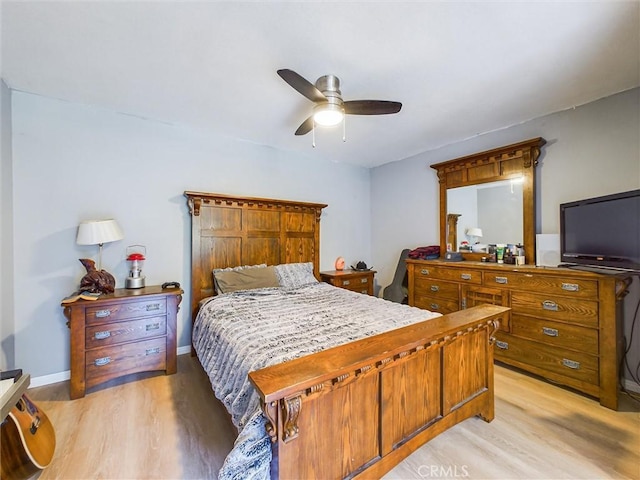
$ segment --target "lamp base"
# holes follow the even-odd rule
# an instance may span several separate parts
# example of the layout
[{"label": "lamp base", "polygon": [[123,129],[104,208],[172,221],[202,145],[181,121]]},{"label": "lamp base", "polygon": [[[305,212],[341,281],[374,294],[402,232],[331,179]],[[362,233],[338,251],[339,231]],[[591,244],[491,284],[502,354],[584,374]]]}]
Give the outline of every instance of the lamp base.
[{"label": "lamp base", "polygon": [[143,276],[141,277],[127,277],[125,281],[125,288],[128,289],[135,289],[144,288],[145,286],[145,277]]}]

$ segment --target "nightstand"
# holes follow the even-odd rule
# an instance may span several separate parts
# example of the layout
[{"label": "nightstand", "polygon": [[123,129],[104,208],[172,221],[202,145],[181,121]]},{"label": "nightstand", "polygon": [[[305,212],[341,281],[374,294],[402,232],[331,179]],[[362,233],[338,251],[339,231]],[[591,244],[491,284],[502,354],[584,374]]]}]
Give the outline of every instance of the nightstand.
[{"label": "nightstand", "polygon": [[63,306],[70,333],[70,371],[70,398],[74,399],[83,397],[87,389],[116,378],[134,373],[162,370],[169,375],[177,372],[176,319],[183,291],[179,289],[162,289],[159,285],[136,289],[116,289],[113,294],[102,295],[98,300],[81,300]]},{"label": "nightstand", "polygon": [[362,271],[348,269],[340,271],[330,271],[320,272],[320,277],[322,281],[328,283],[337,287],[346,289],[352,291],[367,294],[373,296],[374,292],[374,276],[376,272],[372,270]]}]

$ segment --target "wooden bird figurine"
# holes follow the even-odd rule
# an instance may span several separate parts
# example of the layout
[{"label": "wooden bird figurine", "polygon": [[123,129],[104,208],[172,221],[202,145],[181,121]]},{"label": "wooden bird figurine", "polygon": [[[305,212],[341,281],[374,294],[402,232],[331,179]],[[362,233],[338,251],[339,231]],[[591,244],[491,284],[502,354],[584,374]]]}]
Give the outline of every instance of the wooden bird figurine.
[{"label": "wooden bird figurine", "polygon": [[80,280],[80,291],[89,291],[95,293],[100,293],[105,294],[114,292],[116,282],[114,277],[109,273],[103,269],[99,271],[95,268],[95,262],[90,259],[79,259],[79,260],[87,270],[87,274]]}]

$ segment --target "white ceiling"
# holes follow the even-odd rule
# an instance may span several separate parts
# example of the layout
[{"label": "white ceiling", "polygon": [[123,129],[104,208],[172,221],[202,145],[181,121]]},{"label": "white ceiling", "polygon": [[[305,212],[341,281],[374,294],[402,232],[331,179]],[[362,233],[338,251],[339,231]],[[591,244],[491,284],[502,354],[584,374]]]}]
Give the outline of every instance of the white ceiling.
[{"label": "white ceiling", "polygon": [[[464,139],[586,103],[640,85],[640,1],[470,2],[235,2],[149,1],[134,2],[26,1],[2,1],[2,76],[10,88],[166,122],[197,128],[309,156],[369,166],[391,162]],[[403,108],[399,114],[380,116],[347,116],[345,144],[341,128],[316,130],[316,148],[311,147],[311,134],[296,137],[293,133],[311,111],[312,103],[289,86],[275,72],[288,67],[312,82],[328,73],[339,76],[344,100],[377,99],[403,102]]]}]

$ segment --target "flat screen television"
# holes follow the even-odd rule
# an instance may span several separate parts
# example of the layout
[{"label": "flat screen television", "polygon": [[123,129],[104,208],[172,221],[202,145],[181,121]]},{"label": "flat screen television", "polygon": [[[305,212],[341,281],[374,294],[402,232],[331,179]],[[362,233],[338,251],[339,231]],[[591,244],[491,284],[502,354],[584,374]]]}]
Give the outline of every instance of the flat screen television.
[{"label": "flat screen television", "polygon": [[629,270],[640,271],[640,190],[626,192],[560,204],[560,227],[561,261],[567,264],[562,266],[584,265]]}]

